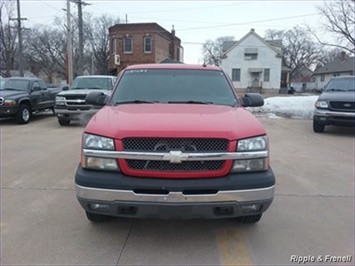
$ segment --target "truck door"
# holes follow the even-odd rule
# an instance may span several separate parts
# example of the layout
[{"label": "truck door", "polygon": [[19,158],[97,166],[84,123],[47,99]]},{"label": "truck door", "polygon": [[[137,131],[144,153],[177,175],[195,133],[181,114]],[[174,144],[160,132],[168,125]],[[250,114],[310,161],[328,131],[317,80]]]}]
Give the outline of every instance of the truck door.
[{"label": "truck door", "polygon": [[48,89],[47,86],[43,80],[39,80],[40,88],[41,86],[42,98],[42,108],[48,109],[53,107],[55,103],[55,94]]},{"label": "truck door", "polygon": [[43,107],[43,99],[41,87],[38,81],[33,81],[30,90],[30,95],[32,106],[32,110],[36,110],[44,108]]}]

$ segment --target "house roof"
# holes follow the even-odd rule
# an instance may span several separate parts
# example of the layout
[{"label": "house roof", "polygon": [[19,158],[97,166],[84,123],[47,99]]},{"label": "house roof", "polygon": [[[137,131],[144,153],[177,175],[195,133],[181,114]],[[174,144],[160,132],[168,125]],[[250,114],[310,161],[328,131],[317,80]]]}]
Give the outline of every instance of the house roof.
[{"label": "house roof", "polygon": [[[251,29],[247,34],[238,41],[233,42],[233,41],[227,41],[225,47],[222,47],[222,49],[228,47],[225,51],[223,55],[227,55],[227,54],[244,40],[250,36],[251,35],[253,35],[261,41],[267,46],[274,51],[279,55],[282,55],[282,53],[280,49],[277,49],[280,47],[280,40],[271,41],[267,41],[257,34],[254,29]],[[279,47],[277,48],[275,46],[277,46]]]},{"label": "house roof", "polygon": [[348,72],[353,71],[354,73],[354,66],[355,62],[354,57],[348,57],[344,59],[346,60],[337,59],[331,62],[330,62],[324,66],[319,68],[314,71],[313,75],[316,75],[330,73]]},{"label": "house roof", "polygon": [[175,40],[181,42],[180,38],[178,38],[175,34],[174,28],[171,33],[170,32],[158,24],[154,22],[149,22],[145,23],[124,23],[116,24],[110,27],[109,28],[109,34],[110,34],[117,31],[128,31],[132,30],[137,31],[142,31],[143,34],[146,31],[152,31],[167,35],[171,37],[173,36],[172,32],[174,32],[174,36]]}]

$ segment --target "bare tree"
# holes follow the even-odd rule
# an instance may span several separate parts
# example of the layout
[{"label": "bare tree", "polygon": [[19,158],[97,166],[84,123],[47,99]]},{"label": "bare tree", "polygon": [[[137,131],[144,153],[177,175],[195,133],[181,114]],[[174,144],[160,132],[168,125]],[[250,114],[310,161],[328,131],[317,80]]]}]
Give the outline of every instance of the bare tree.
[{"label": "bare tree", "polygon": [[25,52],[25,57],[32,67],[36,67],[43,71],[47,77],[47,81],[52,84],[54,75],[61,74],[63,77],[66,76],[66,70],[65,59],[66,49],[65,34],[62,30],[39,25],[38,25],[31,30],[30,38],[26,39],[28,46]]},{"label": "bare tree", "polygon": [[[316,65],[316,69],[325,65],[330,62],[341,59],[342,55],[344,52],[341,48],[334,48],[332,49],[324,49],[321,53],[318,59],[318,61]],[[344,56],[347,56],[345,53]]]},{"label": "bare tree", "polygon": [[214,41],[209,39],[203,45],[202,51],[203,53],[204,59],[204,63],[210,65],[214,65],[219,66],[221,62],[221,58],[223,54],[223,43],[227,42],[231,42],[235,40],[233,36],[224,36],[218,38]]},{"label": "bare tree", "polygon": [[108,15],[102,15],[102,16],[89,19],[85,19],[84,29],[86,42],[86,54],[92,56],[86,56],[91,63],[92,67],[92,74],[109,74],[109,41],[108,28],[116,24],[120,23],[120,19],[107,16]]},{"label": "bare tree", "polygon": [[5,20],[9,21],[9,19],[12,15],[14,11],[14,2],[9,0],[2,0],[0,3],[0,62],[0,70],[2,75],[9,77],[10,75],[10,70],[14,68],[16,56],[17,51],[18,47],[16,40],[17,36],[17,30],[11,26],[9,22],[6,23]]},{"label": "bare tree", "polygon": [[272,30],[267,30],[265,35],[265,39],[275,40],[277,39],[281,39],[283,44],[282,48],[283,56],[283,64],[287,67],[291,69],[291,78],[300,69],[304,66],[310,68],[316,64],[322,51],[322,46],[321,46],[313,41],[307,29],[297,26],[292,29],[286,31]]},{"label": "bare tree", "polygon": [[323,5],[316,6],[325,20],[325,22],[323,25],[323,29],[327,32],[332,34],[336,39],[336,43],[331,43],[326,41],[322,41],[313,30],[311,31],[313,34],[321,44],[329,46],[341,48],[342,49],[353,54],[355,53],[355,0],[337,0],[335,1],[324,1]]}]

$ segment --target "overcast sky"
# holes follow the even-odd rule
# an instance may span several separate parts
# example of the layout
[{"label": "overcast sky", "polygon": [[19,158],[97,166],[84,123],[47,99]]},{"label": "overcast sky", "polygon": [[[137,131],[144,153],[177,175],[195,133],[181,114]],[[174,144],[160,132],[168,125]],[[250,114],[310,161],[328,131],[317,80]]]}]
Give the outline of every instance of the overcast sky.
[{"label": "overcast sky", "polygon": [[[202,44],[208,39],[215,39],[221,36],[233,36],[237,39],[241,38],[252,28],[263,37],[266,29],[289,29],[297,25],[307,24],[319,30],[321,21],[316,6],[321,5],[323,1],[265,1],[159,1],[119,1],[115,0],[107,1],[87,1],[91,5],[85,6],[84,11],[97,16],[107,14],[125,20],[127,14],[128,23],[155,22],[170,31],[173,24],[176,31],[176,36],[181,39],[184,50],[184,63],[202,63]],[[66,0],[21,0],[21,16],[27,18],[25,26],[30,27],[38,23],[52,25],[55,16],[63,17],[63,25],[65,21],[65,12],[61,9],[66,8]],[[72,10],[76,9],[76,4],[71,4]]]}]

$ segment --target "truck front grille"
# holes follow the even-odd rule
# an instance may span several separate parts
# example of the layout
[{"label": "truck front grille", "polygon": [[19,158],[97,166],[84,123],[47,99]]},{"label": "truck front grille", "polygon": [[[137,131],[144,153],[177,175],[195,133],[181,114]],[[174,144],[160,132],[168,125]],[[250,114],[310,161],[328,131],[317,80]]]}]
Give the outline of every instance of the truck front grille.
[{"label": "truck front grille", "polygon": [[331,101],[329,102],[331,109],[335,110],[344,111],[350,111],[354,112],[355,110],[355,104],[354,102],[346,101]]},{"label": "truck front grille", "polygon": [[[225,139],[201,138],[125,138],[123,141],[123,147],[125,151],[146,152],[162,152],[179,151],[193,153],[202,153],[225,152],[228,150],[229,141]],[[158,161],[136,160],[128,159],[130,160],[126,160],[128,167],[133,170],[143,170],[162,171],[183,172],[210,171],[217,171],[223,168],[225,161],[221,160],[211,161],[187,161],[180,163],[171,163],[167,161]]]},{"label": "truck front grille", "polygon": [[174,150],[179,150],[185,152],[227,152],[229,140],[225,139],[201,138],[125,138],[123,141],[123,146],[125,151],[155,151],[159,152],[164,151],[168,152]]},{"label": "truck front grille", "polygon": [[79,106],[83,105],[87,105],[85,101],[86,95],[80,94],[76,94],[78,95],[65,95],[66,100],[66,104],[69,105],[79,105]]},{"label": "truck front grille", "polygon": [[128,164],[129,168],[136,170],[140,170],[163,171],[183,172],[206,171],[214,171],[219,170],[222,168],[225,161],[189,161],[183,162],[179,164],[170,163],[166,161],[157,161],[135,160],[126,160],[127,164]]}]

